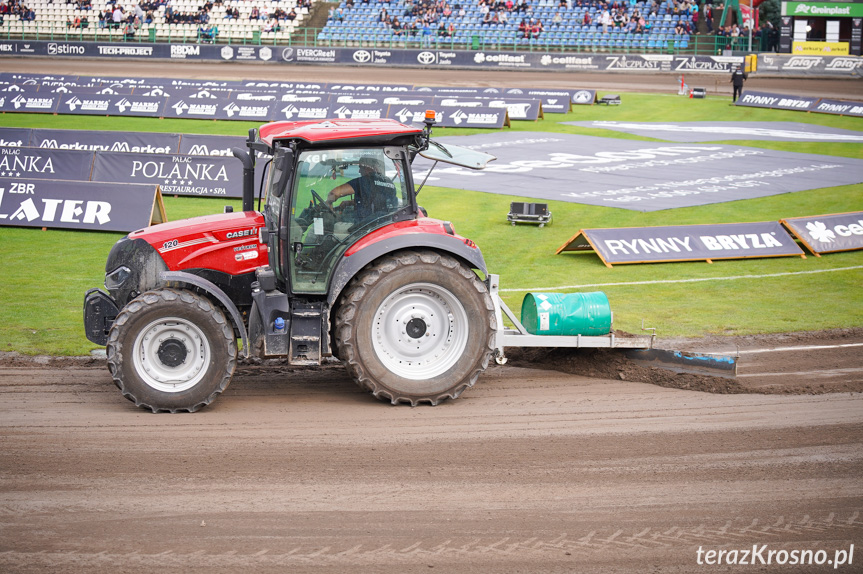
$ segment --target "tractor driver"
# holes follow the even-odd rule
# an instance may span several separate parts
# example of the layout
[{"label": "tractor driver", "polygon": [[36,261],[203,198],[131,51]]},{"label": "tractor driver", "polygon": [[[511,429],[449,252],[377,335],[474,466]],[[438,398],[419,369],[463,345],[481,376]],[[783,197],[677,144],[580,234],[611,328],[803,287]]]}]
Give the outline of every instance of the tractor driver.
[{"label": "tractor driver", "polygon": [[[393,210],[397,205],[397,197],[396,188],[392,180],[386,177],[380,158],[364,154],[359,160],[359,166],[360,176],[353,179],[332,189],[327,196],[327,204],[331,206],[339,198],[353,194],[356,220],[361,221]],[[350,202],[343,202],[340,207],[344,205]]]}]

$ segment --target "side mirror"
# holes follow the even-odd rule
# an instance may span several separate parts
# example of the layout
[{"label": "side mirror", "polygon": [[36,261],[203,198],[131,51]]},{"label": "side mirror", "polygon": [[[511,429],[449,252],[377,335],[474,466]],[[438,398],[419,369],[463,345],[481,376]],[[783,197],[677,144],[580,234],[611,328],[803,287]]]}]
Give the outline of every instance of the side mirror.
[{"label": "side mirror", "polygon": [[290,178],[293,160],[293,151],[288,148],[279,148],[273,160],[271,168],[274,170],[272,176],[272,185],[270,191],[275,197],[280,198],[283,194]]}]

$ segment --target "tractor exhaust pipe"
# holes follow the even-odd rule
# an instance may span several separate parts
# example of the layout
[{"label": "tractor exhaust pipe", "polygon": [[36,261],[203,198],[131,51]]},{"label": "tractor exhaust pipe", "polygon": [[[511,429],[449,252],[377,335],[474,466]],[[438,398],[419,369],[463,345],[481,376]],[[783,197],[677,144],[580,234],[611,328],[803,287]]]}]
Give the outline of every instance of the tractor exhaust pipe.
[{"label": "tractor exhaust pipe", "polygon": [[242,210],[245,212],[254,210],[254,185],[255,153],[252,147],[256,140],[256,130],[253,128],[249,130],[249,136],[246,142],[249,152],[239,148],[232,148],[231,150],[233,155],[242,162],[243,166]]}]

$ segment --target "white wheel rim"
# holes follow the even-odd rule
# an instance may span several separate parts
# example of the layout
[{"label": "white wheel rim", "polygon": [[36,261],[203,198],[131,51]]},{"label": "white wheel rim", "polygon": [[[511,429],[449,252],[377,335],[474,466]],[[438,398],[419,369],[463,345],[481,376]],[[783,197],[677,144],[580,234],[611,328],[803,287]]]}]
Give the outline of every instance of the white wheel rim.
[{"label": "white wheel rim", "polygon": [[[147,385],[161,392],[172,393],[182,392],[193,387],[204,377],[211,354],[210,346],[206,337],[199,327],[185,319],[170,317],[153,321],[139,333],[134,343],[133,354],[136,372]],[[183,348],[185,353],[184,360],[175,366],[162,360],[166,344],[176,349]]]},{"label": "white wheel rim", "polygon": [[[454,295],[440,286],[426,283],[418,283],[406,286],[393,293],[383,301],[375,312],[372,328],[373,347],[378,358],[389,371],[405,379],[414,380],[426,380],[443,374],[459,361],[468,342],[469,324],[466,310]],[[424,326],[425,330],[418,338],[408,333],[418,334],[418,326]]]}]

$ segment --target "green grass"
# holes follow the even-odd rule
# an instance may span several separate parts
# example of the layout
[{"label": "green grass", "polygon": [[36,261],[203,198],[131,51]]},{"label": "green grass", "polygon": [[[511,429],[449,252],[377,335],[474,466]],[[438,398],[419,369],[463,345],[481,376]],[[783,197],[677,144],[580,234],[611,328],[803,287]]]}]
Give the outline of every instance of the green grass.
[{"label": "green grass", "polygon": [[[571,235],[583,228],[673,225],[777,220],[781,218],[863,210],[863,184],[806,191],[763,198],[648,213],[551,201],[554,224],[544,228],[528,225],[511,226],[505,221],[510,201],[531,199],[433,187],[424,188],[418,200],[432,216],[452,221],[460,234],[470,237],[482,248],[490,272],[501,275],[501,285],[507,304],[517,313],[526,290],[554,290],[563,286],[586,286],[572,291],[603,290],[609,295],[617,329],[638,333],[642,324],[657,328],[659,336],[737,335],[863,326],[863,269],[833,270],[863,266],[863,251],[831,254],[822,257],[754,259],[728,261],[605,266],[594,253],[553,254]],[[102,286],[105,256],[120,234],[1,227],[0,232],[0,303],[4,312],[0,325],[0,350],[33,354],[80,355],[94,348],[83,335],[82,302],[85,289]],[[550,114],[539,122],[514,122],[509,130],[581,134],[623,139],[652,140],[613,131],[562,125],[563,121],[590,120],[639,121],[785,121],[818,124],[863,132],[863,119],[730,106],[727,96],[694,100],[668,95],[622,94],[622,106],[579,106],[567,115]],[[256,123],[133,118],[87,117],[86,129],[244,135]],[[734,140],[724,143],[785,151],[863,158],[862,145],[842,143],[799,143]],[[166,197],[165,206],[170,221],[220,211],[226,203],[239,208],[239,200]],[[10,127],[82,129],[81,117],[28,114],[3,114],[0,125]],[[436,129],[436,136],[482,133],[486,130]],[[685,278],[694,282],[630,285],[639,282],[675,281]]]}]

